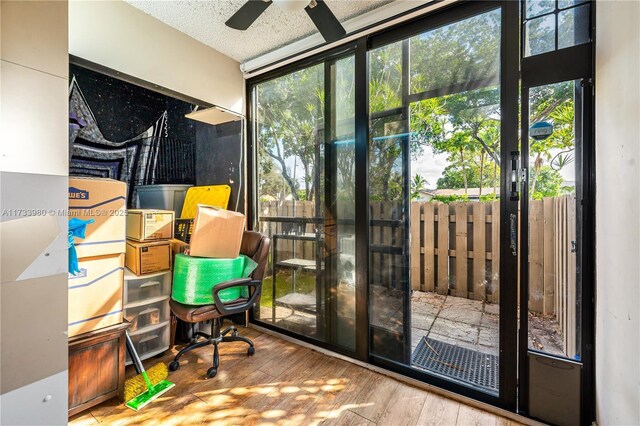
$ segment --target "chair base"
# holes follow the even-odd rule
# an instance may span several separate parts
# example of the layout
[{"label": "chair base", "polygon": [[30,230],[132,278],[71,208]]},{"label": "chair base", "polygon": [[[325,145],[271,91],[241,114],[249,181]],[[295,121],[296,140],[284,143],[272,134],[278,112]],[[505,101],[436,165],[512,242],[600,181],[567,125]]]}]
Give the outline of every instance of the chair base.
[{"label": "chair base", "polygon": [[[192,342],[187,346],[181,349],[169,366],[169,371],[175,371],[179,369],[179,359],[183,355],[192,350],[210,345],[214,345],[213,358],[213,366],[207,370],[207,378],[214,378],[220,363],[218,345],[223,342],[243,342],[249,345],[247,353],[250,356],[255,353],[255,348],[253,342],[249,339],[238,335],[237,328],[233,325],[221,331],[223,320],[222,318],[217,318],[212,320],[211,329],[211,335],[200,331],[194,333]],[[198,342],[198,337],[206,339]]]}]

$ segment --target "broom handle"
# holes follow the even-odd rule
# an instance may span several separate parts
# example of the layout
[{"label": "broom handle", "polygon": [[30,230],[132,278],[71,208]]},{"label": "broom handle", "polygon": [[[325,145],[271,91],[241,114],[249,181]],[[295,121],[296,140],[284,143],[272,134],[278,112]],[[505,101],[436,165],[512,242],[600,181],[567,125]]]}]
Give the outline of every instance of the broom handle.
[{"label": "broom handle", "polygon": [[129,335],[128,330],[125,330],[126,342],[126,347],[137,373],[140,374],[144,372],[144,368],[141,362]]}]

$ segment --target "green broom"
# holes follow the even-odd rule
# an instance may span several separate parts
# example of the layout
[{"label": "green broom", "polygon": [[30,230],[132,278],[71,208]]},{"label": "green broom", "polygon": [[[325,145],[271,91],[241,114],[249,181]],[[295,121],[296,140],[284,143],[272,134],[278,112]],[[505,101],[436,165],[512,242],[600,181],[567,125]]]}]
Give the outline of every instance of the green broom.
[{"label": "green broom", "polygon": [[129,353],[135,368],[142,377],[147,386],[147,390],[126,402],[126,406],[136,411],[141,409],[148,404],[175,386],[175,384],[166,380],[162,380],[154,385],[149,378],[143,366],[127,331],[126,334],[126,342]]}]

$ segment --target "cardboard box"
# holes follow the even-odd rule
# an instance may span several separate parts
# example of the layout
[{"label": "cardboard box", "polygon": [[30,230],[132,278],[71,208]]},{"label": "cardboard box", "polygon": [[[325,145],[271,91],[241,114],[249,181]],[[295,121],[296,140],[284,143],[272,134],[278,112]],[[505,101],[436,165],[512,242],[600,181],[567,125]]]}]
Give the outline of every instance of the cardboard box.
[{"label": "cardboard box", "polygon": [[126,222],[126,238],[138,241],[151,241],[169,239],[173,237],[174,219],[174,212],[166,210],[144,209],[131,209],[127,211]]},{"label": "cardboard box", "polygon": [[183,254],[189,250],[189,244],[181,240],[175,238],[171,238],[169,242],[171,246],[172,258],[177,254]]},{"label": "cardboard box", "polygon": [[176,238],[171,238],[169,242],[171,246],[171,264],[173,269],[175,257],[178,254],[189,254],[189,245],[190,244]]},{"label": "cardboard box", "polygon": [[136,275],[142,275],[171,269],[171,247],[168,241],[144,242],[138,242],[131,240],[127,240],[125,258],[125,266]]},{"label": "cardboard box", "polygon": [[121,253],[125,253],[126,207],[126,201],[127,185],[123,182],[110,179],[103,179],[75,177],[69,179],[69,207],[71,217],[77,217],[81,219],[94,219],[94,223],[88,225],[86,231],[84,239],[75,238],[75,244],[78,257],[81,258]]},{"label": "cardboard box", "polygon": [[242,240],[245,224],[245,218],[243,214],[210,206],[198,205],[196,217],[193,225],[193,229],[190,242],[190,255],[195,256],[215,258],[233,258],[238,257]]},{"label": "cardboard box", "polygon": [[123,322],[123,290],[124,254],[111,255],[83,258],[79,259],[79,273],[75,275],[69,275],[68,288],[68,336],[70,337]]}]

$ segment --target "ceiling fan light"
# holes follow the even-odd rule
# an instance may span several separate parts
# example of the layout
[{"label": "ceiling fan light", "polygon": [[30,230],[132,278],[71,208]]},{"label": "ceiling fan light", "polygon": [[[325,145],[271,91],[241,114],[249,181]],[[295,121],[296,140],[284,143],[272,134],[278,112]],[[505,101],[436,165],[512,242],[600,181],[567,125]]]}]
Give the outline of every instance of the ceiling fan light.
[{"label": "ceiling fan light", "polygon": [[289,12],[293,12],[302,11],[309,4],[309,0],[273,0],[274,4],[280,8]]}]

